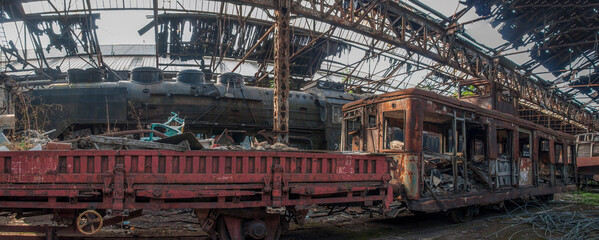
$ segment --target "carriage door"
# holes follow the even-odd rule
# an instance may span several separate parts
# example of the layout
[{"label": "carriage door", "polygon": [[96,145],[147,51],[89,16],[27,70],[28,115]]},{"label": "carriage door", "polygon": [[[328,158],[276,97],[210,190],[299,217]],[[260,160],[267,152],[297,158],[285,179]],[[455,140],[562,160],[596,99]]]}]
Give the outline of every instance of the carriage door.
[{"label": "carriage door", "polygon": [[497,128],[497,144],[498,154],[497,159],[492,161],[491,164],[492,173],[495,173],[495,189],[510,188],[512,184],[512,169],[513,139],[512,137],[513,131],[507,129]]}]

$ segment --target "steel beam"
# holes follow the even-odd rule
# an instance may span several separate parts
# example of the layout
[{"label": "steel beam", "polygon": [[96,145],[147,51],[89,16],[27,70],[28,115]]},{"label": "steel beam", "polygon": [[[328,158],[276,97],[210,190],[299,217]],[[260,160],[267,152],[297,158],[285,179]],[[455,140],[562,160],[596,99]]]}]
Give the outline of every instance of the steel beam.
[{"label": "steel beam", "polygon": [[[552,91],[542,84],[539,79],[534,79],[522,72],[518,65],[503,57],[490,56],[471,43],[456,35],[453,30],[448,30],[434,21],[419,14],[394,1],[378,1],[379,7],[373,9],[366,7],[355,9],[353,13],[342,4],[332,4],[328,1],[313,1],[312,6],[305,1],[296,0],[291,5],[291,12],[297,15],[311,19],[315,19],[332,25],[347,29],[416,53],[465,73],[471,76],[498,83],[502,86],[516,91],[522,99],[542,111],[558,117],[560,120],[572,123],[581,128],[599,129],[599,122],[594,121],[591,113],[580,104],[575,103],[562,93]],[[240,4],[245,4],[267,8],[272,8],[277,1],[261,0],[241,0],[233,2]],[[355,16],[365,15],[369,15],[368,19],[361,18],[357,22]],[[379,21],[372,26],[367,20]]]},{"label": "steel beam", "polygon": [[276,135],[277,142],[284,143],[288,143],[288,129],[289,119],[288,115],[289,103],[289,83],[290,69],[289,65],[290,53],[290,12],[291,0],[281,0],[276,3],[275,16],[274,50],[274,97],[273,102],[274,106],[273,117],[273,131]]}]

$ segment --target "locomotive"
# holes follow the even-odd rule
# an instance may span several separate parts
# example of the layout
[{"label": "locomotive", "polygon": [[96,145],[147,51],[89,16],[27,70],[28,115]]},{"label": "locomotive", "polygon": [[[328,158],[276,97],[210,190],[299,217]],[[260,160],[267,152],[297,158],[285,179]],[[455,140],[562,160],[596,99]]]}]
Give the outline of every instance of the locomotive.
[{"label": "locomotive", "polygon": [[[225,131],[229,134],[236,144],[247,144],[254,136],[261,140],[268,139],[268,131],[272,129],[273,113],[273,89],[245,85],[244,77],[237,73],[221,73],[214,82],[202,71],[193,69],[183,70],[177,73],[176,79],[166,79],[160,69],[149,67],[142,67],[131,70],[130,79],[111,82],[103,80],[102,73],[94,69],[72,69],[68,71],[68,83],[51,85],[46,89],[36,89],[28,92],[30,109],[23,111],[17,111],[17,119],[26,119],[19,115],[26,113],[32,116],[34,112],[44,113],[36,118],[30,118],[28,122],[45,131],[56,129],[49,137],[65,139],[92,134],[98,134],[111,129],[126,130],[144,127],[152,123],[164,122],[172,111],[185,119],[185,131],[193,132],[203,139],[218,136]],[[344,84],[324,81],[316,81],[307,85],[300,91],[289,91],[289,145],[305,149],[339,150],[341,120],[341,109],[343,104],[363,98],[365,94],[356,94],[344,92]]]}]

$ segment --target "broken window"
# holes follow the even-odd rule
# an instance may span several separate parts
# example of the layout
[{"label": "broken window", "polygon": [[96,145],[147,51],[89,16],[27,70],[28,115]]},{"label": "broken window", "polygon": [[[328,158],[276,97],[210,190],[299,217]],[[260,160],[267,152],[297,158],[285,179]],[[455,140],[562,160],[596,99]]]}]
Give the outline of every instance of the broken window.
[{"label": "broken window", "polygon": [[550,161],[550,142],[548,139],[544,138],[539,138],[538,162],[539,168],[539,183],[543,184],[543,183],[547,184],[550,183],[551,178]]},{"label": "broken window", "polygon": [[426,190],[423,192],[424,196],[430,196],[431,192],[437,195],[447,195],[453,193],[454,185],[454,179],[452,169],[452,160],[453,154],[447,151],[446,145],[448,137],[447,130],[451,128],[453,116],[428,112],[424,112],[422,142],[424,173],[424,179],[432,190]]},{"label": "broken window", "polygon": [[376,123],[376,115],[369,115],[368,118],[368,128],[376,128],[377,124]]},{"label": "broken window", "polygon": [[498,153],[501,157],[506,158],[506,159],[511,157],[512,153],[511,142],[511,135],[509,130],[505,129],[497,129],[497,141]]},{"label": "broken window", "polygon": [[557,143],[553,146],[555,147],[554,154],[555,159],[555,163],[563,163],[563,145],[558,143]]},{"label": "broken window", "polygon": [[404,151],[404,141],[405,119],[405,111],[401,111],[387,112],[384,113],[385,130],[384,134],[385,144],[384,143],[385,149],[387,149],[400,151]]},{"label": "broken window", "polygon": [[520,157],[525,158],[530,158],[531,154],[530,153],[530,139],[531,135],[529,130],[521,130],[519,134],[519,143]]},{"label": "broken window", "polygon": [[512,183],[512,161],[511,161],[513,153],[512,142],[512,130],[498,128],[496,133],[497,137],[498,158],[491,163],[491,172],[495,178],[495,187],[498,188],[509,187]]},{"label": "broken window", "polygon": [[554,145],[555,149],[554,150],[554,156],[555,160],[554,165],[555,179],[559,182],[566,180],[564,177],[566,175],[566,171],[564,163],[564,155],[563,146],[561,143],[557,143],[555,144]]},{"label": "broken window", "polygon": [[499,100],[504,102],[511,103],[512,103],[513,99],[512,93],[508,88],[504,88],[499,91],[498,96]]},{"label": "broken window", "polygon": [[440,143],[442,141],[440,140],[442,135],[439,133],[437,133],[429,131],[423,131],[423,151],[428,152],[437,153],[441,153]]},{"label": "broken window", "polygon": [[[359,151],[360,141],[361,116],[362,115],[356,114],[354,116],[348,117],[344,120],[345,122],[345,143],[344,150],[355,151]],[[358,113],[357,111],[353,113]]]},{"label": "broken window", "polygon": [[490,184],[489,175],[489,162],[487,156],[487,136],[486,127],[481,123],[476,123],[466,122],[467,134],[466,138],[467,140],[466,148],[467,152],[467,165],[469,180],[469,184],[471,184],[473,190],[489,188]]}]

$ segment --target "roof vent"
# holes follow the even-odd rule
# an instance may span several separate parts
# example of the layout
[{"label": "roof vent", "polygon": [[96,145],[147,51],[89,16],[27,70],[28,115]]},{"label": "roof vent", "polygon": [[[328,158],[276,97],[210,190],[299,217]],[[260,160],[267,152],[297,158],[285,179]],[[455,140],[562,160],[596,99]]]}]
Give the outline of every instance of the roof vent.
[{"label": "roof vent", "polygon": [[239,87],[244,86],[244,79],[242,75],[237,73],[230,72],[228,73],[224,73],[219,76],[217,81],[219,84],[232,86]]},{"label": "roof vent", "polygon": [[163,75],[161,70],[157,68],[151,67],[140,67],[133,69],[131,73],[131,80],[134,82],[146,84],[161,82],[163,79]]},{"label": "roof vent", "polygon": [[179,71],[176,78],[177,82],[180,82],[192,85],[199,85],[204,83],[205,81],[205,76],[203,72],[198,70],[192,69],[189,69],[185,70]]}]

